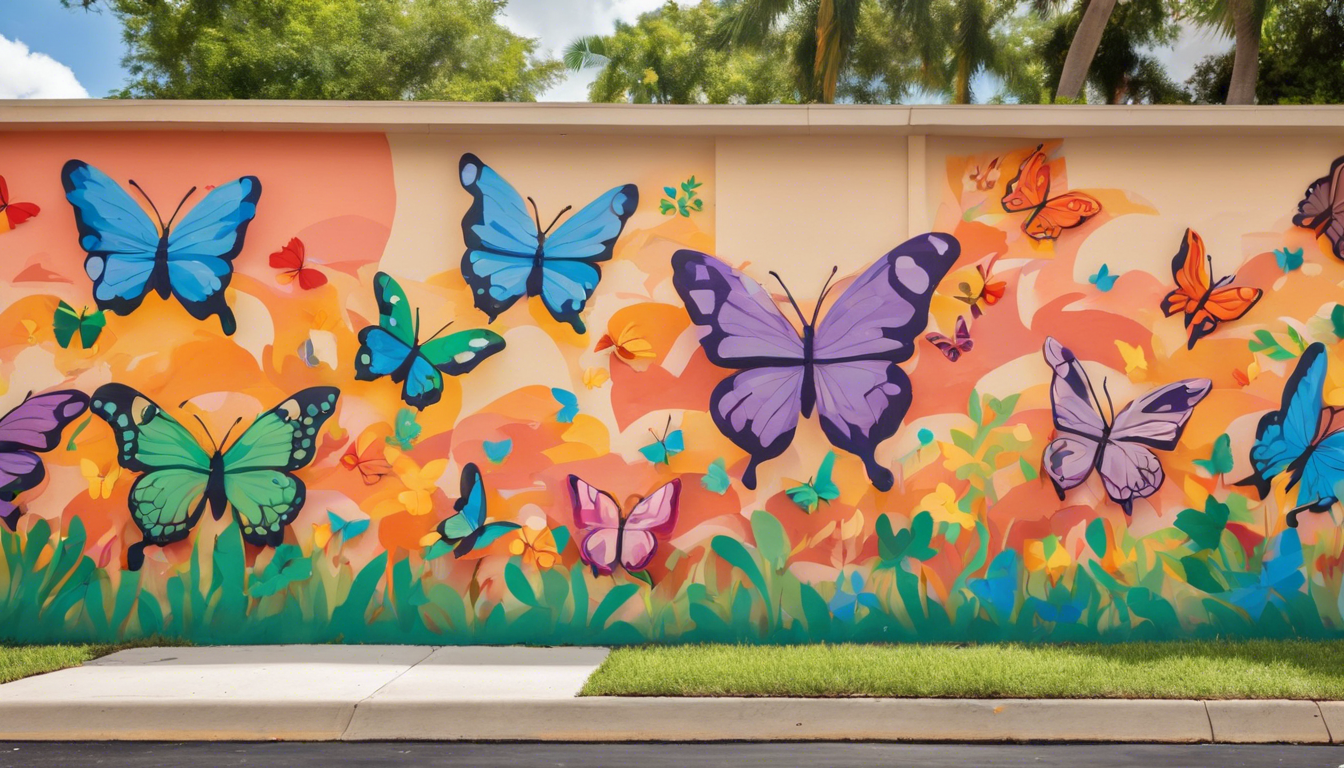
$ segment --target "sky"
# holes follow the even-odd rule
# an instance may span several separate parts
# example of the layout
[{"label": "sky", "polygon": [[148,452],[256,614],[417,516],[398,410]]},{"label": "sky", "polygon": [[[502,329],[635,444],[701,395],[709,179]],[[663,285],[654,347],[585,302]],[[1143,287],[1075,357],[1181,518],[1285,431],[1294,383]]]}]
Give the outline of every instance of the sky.
[{"label": "sky", "polygon": [[[125,79],[120,60],[124,52],[118,22],[110,14],[64,9],[58,0],[0,0],[0,98],[64,98],[101,97],[116,89]],[[510,0],[502,21],[518,34],[538,38],[543,52],[558,56],[567,44],[578,36],[611,33],[617,20],[634,21],[639,14],[658,8],[664,0]],[[1185,81],[1205,55],[1230,49],[1230,42],[1210,32],[1187,27],[1174,47],[1156,50],[1176,81]],[[541,97],[549,101],[586,101],[587,87],[596,73],[571,74]]]}]

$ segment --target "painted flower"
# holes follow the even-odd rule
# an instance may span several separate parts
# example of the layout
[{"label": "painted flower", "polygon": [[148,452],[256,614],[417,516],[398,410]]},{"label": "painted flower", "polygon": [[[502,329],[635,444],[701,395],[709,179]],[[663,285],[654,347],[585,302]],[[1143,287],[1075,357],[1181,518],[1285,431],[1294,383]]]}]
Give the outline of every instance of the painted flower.
[{"label": "painted flower", "polygon": [[558,548],[552,531],[548,528],[522,527],[509,544],[509,552],[513,555],[521,555],[524,564],[543,570],[551,568],[559,562]]},{"label": "painted flower", "polygon": [[[829,607],[833,615],[841,621],[850,622],[856,618],[857,607],[862,606],[871,610],[879,607],[879,602],[877,596],[871,592],[864,591],[865,581],[862,575],[856,571],[851,573],[847,583],[843,573],[836,579],[836,592],[829,602]],[[850,591],[845,591],[847,585]]]},{"label": "painted flower", "polygon": [[934,491],[924,496],[917,511],[928,511],[936,522],[945,522],[964,528],[974,528],[976,521],[975,516],[960,509],[956,493],[947,483],[939,483]]},{"label": "painted flower", "polygon": [[1050,536],[1041,540],[1030,540],[1025,543],[1024,561],[1028,569],[1034,571],[1046,571],[1051,578],[1055,578],[1072,564],[1072,559],[1058,536]]}]

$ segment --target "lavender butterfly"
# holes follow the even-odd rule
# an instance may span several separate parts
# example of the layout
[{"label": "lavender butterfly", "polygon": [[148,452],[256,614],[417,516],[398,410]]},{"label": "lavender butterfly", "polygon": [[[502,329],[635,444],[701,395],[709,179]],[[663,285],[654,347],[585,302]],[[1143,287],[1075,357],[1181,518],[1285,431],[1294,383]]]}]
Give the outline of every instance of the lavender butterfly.
[{"label": "lavender butterfly", "polygon": [[1304,199],[1299,203],[1298,212],[1293,219],[1294,225],[1314,230],[1318,235],[1323,233],[1331,243],[1335,256],[1344,261],[1344,155],[1333,162],[1329,173],[1313,182],[1307,189]]},{"label": "lavender butterfly", "polygon": [[45,477],[45,467],[35,452],[48,452],[59,445],[62,431],[88,408],[88,397],[81,392],[70,390],[61,390],[28,397],[0,419],[0,517],[11,530],[16,529],[20,510],[14,502],[18,494],[37,486]]},{"label": "lavender butterfly", "polygon": [[1094,387],[1075,355],[1052,337],[1047,337],[1043,349],[1044,358],[1054,371],[1051,389],[1054,423],[1059,436],[1046,447],[1042,463],[1062,502],[1066,491],[1082,484],[1096,469],[1110,498],[1130,514],[1134,500],[1150,496],[1158,490],[1164,481],[1163,467],[1152,449],[1174,450],[1195,406],[1208,394],[1213,384],[1207,379],[1187,379],[1158,388],[1129,403],[1116,415],[1104,379],[1101,390],[1106,400],[1105,411]]},{"label": "lavender butterfly", "polygon": [[700,341],[711,363],[738,370],[713,389],[710,412],[721,432],[751,456],[742,480],[747,489],[755,489],[757,465],[784,452],[793,440],[800,414],[806,418],[817,408],[822,429],[833,445],[863,458],[871,483],[880,490],[889,490],[895,481],[892,472],[877,463],[875,454],[878,444],[895,434],[911,402],[911,383],[897,364],[910,358],[916,337],[925,329],[930,295],[960,254],[960,245],[950,234],[934,233],[913,238],[880,258],[845,289],[825,317],[817,321],[831,281],[824,286],[810,322],[777,274],[771,273],[781,284],[803,327],[800,335],[761,285],[714,257],[691,250],[679,250],[672,258],[674,284],[693,321],[703,329]]},{"label": "lavender butterfly", "polygon": [[957,362],[963,354],[970,352],[973,347],[973,342],[964,316],[959,316],[956,322],[954,339],[940,333],[933,332],[926,334],[925,338],[937,348],[951,362]]}]

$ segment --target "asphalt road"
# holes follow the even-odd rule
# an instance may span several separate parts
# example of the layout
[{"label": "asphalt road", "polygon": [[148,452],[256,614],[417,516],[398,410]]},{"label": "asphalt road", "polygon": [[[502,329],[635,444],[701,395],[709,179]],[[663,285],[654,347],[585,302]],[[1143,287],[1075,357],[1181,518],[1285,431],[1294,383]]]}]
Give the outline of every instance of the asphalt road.
[{"label": "asphalt road", "polygon": [[1126,768],[1142,766],[1165,768],[1341,768],[1344,764],[1344,747],[1203,745],[1195,746],[1127,745],[925,745],[846,743],[701,744],[403,743],[184,743],[0,743],[0,768],[377,768],[403,766],[422,768],[492,766],[562,766],[566,768],[682,768],[686,766],[756,766],[774,768],[797,765],[843,768]]}]

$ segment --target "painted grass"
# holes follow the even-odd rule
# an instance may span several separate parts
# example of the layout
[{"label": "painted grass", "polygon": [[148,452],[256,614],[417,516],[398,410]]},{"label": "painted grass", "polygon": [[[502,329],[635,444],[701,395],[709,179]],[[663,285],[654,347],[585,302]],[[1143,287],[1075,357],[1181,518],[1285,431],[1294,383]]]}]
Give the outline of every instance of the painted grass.
[{"label": "painted grass", "polygon": [[823,645],[787,646],[699,645],[615,649],[588,681],[580,695],[655,696],[757,696],[824,697],[849,696],[1005,698],[1303,699],[1320,700],[1344,699],[1344,641],[1183,642],[1089,645]]}]

